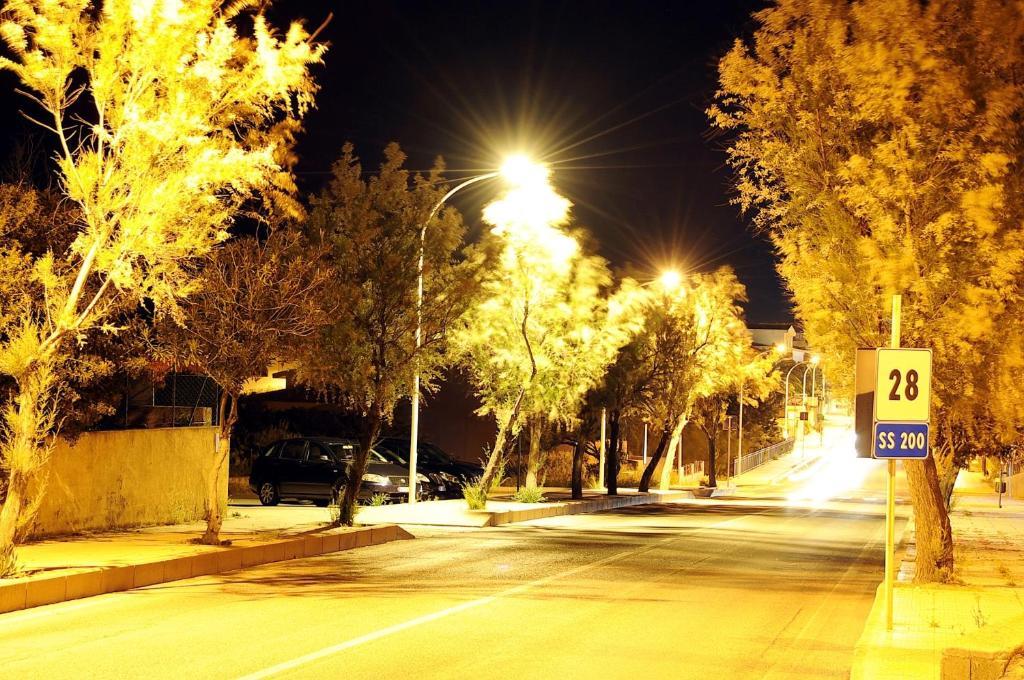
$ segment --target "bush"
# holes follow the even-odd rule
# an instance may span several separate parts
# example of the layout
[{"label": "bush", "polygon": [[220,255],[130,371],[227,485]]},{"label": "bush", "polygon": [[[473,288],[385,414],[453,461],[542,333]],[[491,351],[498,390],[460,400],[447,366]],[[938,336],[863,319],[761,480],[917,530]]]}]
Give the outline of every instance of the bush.
[{"label": "bush", "polygon": [[462,488],[462,492],[464,497],[470,510],[482,510],[486,508],[488,493],[482,488],[480,479],[476,478],[474,481],[465,483]]},{"label": "bush", "polygon": [[541,503],[546,501],[546,499],[543,495],[542,490],[538,487],[527,487],[523,486],[513,496],[513,500],[522,503]]},{"label": "bush", "polygon": [[635,464],[629,463],[625,463],[620,469],[617,476],[617,482],[619,487],[634,487],[638,486],[644,470],[644,466],[639,463]]}]

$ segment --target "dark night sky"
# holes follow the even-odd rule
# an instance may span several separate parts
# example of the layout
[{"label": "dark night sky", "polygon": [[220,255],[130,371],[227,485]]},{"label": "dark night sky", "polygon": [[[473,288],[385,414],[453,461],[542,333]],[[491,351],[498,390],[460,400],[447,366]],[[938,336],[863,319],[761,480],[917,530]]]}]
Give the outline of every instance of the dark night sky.
[{"label": "dark night sky", "polygon": [[[726,0],[472,2],[376,0],[361,2],[279,0],[272,14],[280,18],[305,17],[311,31],[332,11],[335,17],[321,36],[332,45],[317,75],[323,89],[299,147],[301,183],[306,190],[317,189],[345,140],[354,142],[367,167],[376,166],[385,143],[397,140],[410,156],[410,167],[426,169],[437,154],[445,157],[452,178],[492,169],[506,153],[524,151],[553,165],[555,185],[574,202],[576,222],[594,232],[602,254],[616,265],[630,264],[648,272],[673,263],[690,269],[732,264],[749,290],[748,318],[753,321],[785,320],[789,309],[774,270],[769,244],[750,233],[749,224],[729,202],[729,182],[721,140],[710,140],[704,111],[715,89],[715,63],[735,38],[753,30],[748,16],[765,2]],[[15,136],[28,127],[13,114],[12,77],[0,78],[1,126]],[[480,206],[494,191],[484,186],[454,200],[471,225],[478,225]]]}]

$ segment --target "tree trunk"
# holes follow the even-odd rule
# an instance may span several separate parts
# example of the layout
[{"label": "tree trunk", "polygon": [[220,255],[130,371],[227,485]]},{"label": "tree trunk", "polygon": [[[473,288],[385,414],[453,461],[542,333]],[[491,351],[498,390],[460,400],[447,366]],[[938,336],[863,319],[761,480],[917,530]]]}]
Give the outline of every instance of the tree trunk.
[{"label": "tree trunk", "polygon": [[681,416],[672,431],[670,442],[667,448],[667,452],[664,465],[662,469],[661,478],[659,488],[664,491],[670,490],[671,473],[674,464],[674,460],[678,450],[680,440],[687,421],[685,417]]},{"label": "tree trunk", "polygon": [[499,461],[504,457],[504,450],[507,445],[510,434],[518,420],[522,403],[526,390],[525,385],[520,390],[506,423],[499,429],[494,446],[491,451],[480,482],[482,489],[490,489],[495,474],[499,466]]},{"label": "tree trunk", "polygon": [[577,433],[576,441],[573,449],[572,472],[572,499],[578,500],[583,498],[583,463],[585,455],[585,446],[583,440],[583,433],[581,431]]},{"label": "tree trunk", "polygon": [[27,483],[26,476],[17,470],[10,470],[6,491],[6,495],[0,515],[0,577],[12,576],[17,568],[14,545],[20,516],[24,502]]},{"label": "tree trunk", "polygon": [[525,484],[527,488],[536,488],[538,485],[538,473],[542,463],[541,456],[541,439],[543,428],[542,418],[538,416],[529,418],[528,427],[530,438],[527,465],[526,480]]},{"label": "tree trunk", "polygon": [[663,430],[657,446],[648,463],[642,475],[638,489],[638,493],[647,493],[655,470],[664,453],[671,435],[670,431],[666,426]]},{"label": "tree trunk", "polygon": [[[219,430],[219,437],[213,462],[207,476],[206,515],[207,527],[199,542],[208,545],[221,545],[220,535],[227,499],[222,495],[225,488],[221,483],[222,475],[228,475],[228,465],[233,427],[237,420],[237,396],[224,391],[221,395],[220,404],[221,424]],[[230,401],[230,409],[227,408]]]},{"label": "tree trunk", "polygon": [[907,475],[914,512],[916,540],[915,582],[923,583],[948,581],[953,573],[954,556],[951,527],[945,501],[940,488],[939,476],[933,458],[914,461],[907,460],[903,462]]},{"label": "tree trunk", "polygon": [[[361,486],[362,478],[365,473],[369,452],[379,436],[383,420],[375,404],[363,422],[363,427],[359,440],[359,447],[348,470],[347,478],[340,504],[339,523],[350,527],[354,523],[356,503]],[[416,478],[408,480],[410,485],[416,485]]]},{"label": "tree trunk", "polygon": [[[7,475],[6,491],[0,513],[0,577],[11,574],[16,569],[15,544],[20,541],[39,504],[44,479],[38,473],[44,471],[53,447],[45,441],[55,423],[52,401],[55,379],[52,372],[49,354],[35,359],[25,373],[18,377],[18,391],[13,403],[3,415],[6,438],[0,444],[0,461],[6,469]],[[36,495],[35,499],[28,498],[30,487]]]},{"label": "tree trunk", "polygon": [[709,464],[708,479],[709,479],[708,486],[712,488],[717,488],[717,432],[710,432],[704,431],[708,441],[708,460]]},{"label": "tree trunk", "polygon": [[606,483],[607,495],[617,495],[617,474],[619,469],[620,411],[617,409],[612,409],[609,413],[609,424],[610,428],[609,445],[606,455],[605,479]]}]

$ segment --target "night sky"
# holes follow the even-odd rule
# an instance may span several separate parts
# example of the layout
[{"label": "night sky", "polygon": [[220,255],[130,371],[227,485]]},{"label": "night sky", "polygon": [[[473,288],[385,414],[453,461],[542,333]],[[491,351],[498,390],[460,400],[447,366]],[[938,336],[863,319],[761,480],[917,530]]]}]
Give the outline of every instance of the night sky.
[{"label": "night sky", "polygon": [[[788,318],[788,304],[774,271],[770,246],[751,232],[749,222],[729,200],[731,195],[722,139],[712,139],[704,112],[715,90],[716,62],[736,38],[752,32],[750,14],[765,2],[727,0],[470,2],[374,0],[363,2],[281,0],[270,13],[277,19],[304,17],[311,31],[332,11],[335,17],[320,36],[332,46],[316,76],[323,87],[298,149],[300,181],[304,190],[317,190],[346,139],[353,142],[367,169],[377,165],[382,147],[394,139],[409,154],[409,168],[427,169],[436,155],[445,157],[451,178],[492,170],[508,152],[523,152],[552,164],[556,187],[573,201],[575,221],[595,234],[601,254],[616,264],[652,273],[671,264],[692,270],[731,264],[749,289],[749,321],[780,321]],[[7,132],[1,152],[30,127],[13,110],[27,104],[12,93],[13,78],[6,74],[0,80],[0,123]],[[471,226],[471,238],[479,233],[480,207],[495,191],[485,184],[454,199]]]}]

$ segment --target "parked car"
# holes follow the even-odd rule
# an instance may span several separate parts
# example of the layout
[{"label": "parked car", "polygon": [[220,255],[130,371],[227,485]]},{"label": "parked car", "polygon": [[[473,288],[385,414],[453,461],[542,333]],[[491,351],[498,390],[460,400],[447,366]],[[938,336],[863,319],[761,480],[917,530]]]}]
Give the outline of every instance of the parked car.
[{"label": "parked car", "polygon": [[[428,476],[430,483],[425,490],[425,495],[434,495],[440,498],[460,498],[462,494],[462,485],[482,476],[484,470],[481,466],[457,461],[437,446],[426,442],[417,442],[417,471]],[[381,440],[374,448],[392,462],[402,466],[408,471],[409,439],[399,437],[388,437]]]},{"label": "parked car", "polygon": [[[270,445],[254,461],[248,484],[263,505],[277,505],[282,499],[311,500],[317,505],[326,506],[339,494],[349,477],[349,473],[358,445],[352,440],[323,437],[282,439]],[[386,494],[388,502],[400,502],[408,498],[408,470],[390,462],[377,451],[371,450],[358,497],[359,501],[365,501],[377,494]],[[430,481],[425,475],[418,475],[417,494],[423,493],[423,483]]]}]

